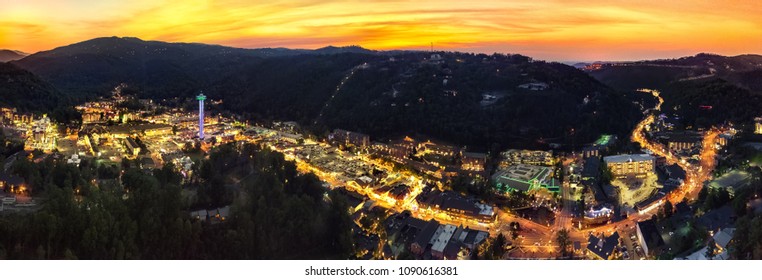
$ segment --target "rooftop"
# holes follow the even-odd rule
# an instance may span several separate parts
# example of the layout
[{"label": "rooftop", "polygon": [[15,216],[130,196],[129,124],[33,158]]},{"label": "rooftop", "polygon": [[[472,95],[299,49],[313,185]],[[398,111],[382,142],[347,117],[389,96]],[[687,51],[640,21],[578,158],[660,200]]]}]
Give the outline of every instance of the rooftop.
[{"label": "rooftop", "polygon": [[655,159],[653,156],[646,154],[632,154],[630,155],[620,155],[608,156],[604,157],[604,161],[607,163],[620,163],[631,162],[648,161],[652,161]]},{"label": "rooftop", "polygon": [[619,236],[618,232],[614,232],[610,237],[600,238],[594,235],[590,235],[588,239],[588,244],[587,249],[602,259],[607,260],[613,253],[616,247],[619,243]]},{"label": "rooftop", "polygon": [[434,234],[430,242],[432,245],[432,251],[440,252],[444,252],[445,247],[450,240],[454,233],[457,228],[453,225],[441,225]]},{"label": "rooftop", "polygon": [[649,248],[653,248],[658,247],[664,245],[664,240],[663,240],[655,222],[653,219],[649,219],[649,220],[638,222],[637,225],[645,240],[643,240],[648,246]]},{"label": "rooftop", "polygon": [[487,154],[483,153],[468,152],[464,152],[463,155],[464,158],[484,159],[485,159],[489,156]]},{"label": "rooftop", "polygon": [[510,166],[510,167],[497,173],[493,177],[493,179],[499,188],[503,186],[509,188],[522,191],[528,191],[534,187],[542,185],[551,185],[554,183],[550,177],[551,171],[548,167],[521,164]]}]

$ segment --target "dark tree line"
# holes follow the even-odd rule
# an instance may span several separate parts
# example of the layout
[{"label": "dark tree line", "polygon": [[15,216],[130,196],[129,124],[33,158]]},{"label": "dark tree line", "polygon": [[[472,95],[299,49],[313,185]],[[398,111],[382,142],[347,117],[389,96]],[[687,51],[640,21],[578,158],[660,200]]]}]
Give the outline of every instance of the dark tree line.
[{"label": "dark tree line", "polygon": [[[204,222],[189,216],[189,205],[196,202],[185,202],[183,188],[191,190],[197,186],[180,186],[182,178],[170,164],[149,173],[129,165],[119,179],[122,188],[106,188],[92,184],[93,180],[113,176],[112,171],[104,171],[89,162],[76,167],[52,160],[36,163],[21,159],[15,169],[44,197],[39,210],[28,213],[4,213],[0,217],[0,258],[17,259],[282,259],[347,258],[352,250],[350,223],[346,202],[331,192],[326,192],[315,175],[298,173],[293,163],[286,161],[282,155],[253,145],[234,146],[229,145],[211,153],[211,158],[201,163],[213,167],[212,173],[232,177],[235,169],[248,170],[250,175],[239,182],[239,190],[235,192],[230,217],[221,223]],[[209,175],[199,175],[198,184],[215,184],[202,177]],[[225,170],[226,164],[241,164]]]}]

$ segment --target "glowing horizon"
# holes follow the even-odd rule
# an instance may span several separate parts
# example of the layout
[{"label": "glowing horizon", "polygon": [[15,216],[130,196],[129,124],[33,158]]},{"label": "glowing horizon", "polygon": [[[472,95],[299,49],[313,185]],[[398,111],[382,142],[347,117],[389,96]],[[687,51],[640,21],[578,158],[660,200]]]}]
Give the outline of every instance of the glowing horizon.
[{"label": "glowing horizon", "polygon": [[518,53],[540,59],[562,61],[629,60],[682,57],[702,52],[732,55],[762,52],[762,2],[738,0],[726,1],[668,1],[646,0],[637,2],[620,0],[533,0],[464,2],[385,0],[358,3],[344,0],[322,1],[316,0],[270,1],[263,5],[222,0],[160,1],[140,0],[123,3],[119,1],[36,1],[32,3],[6,0],[0,7],[0,49],[10,49],[33,53],[100,37],[120,36],[171,42],[195,42],[245,48],[280,47],[313,49],[331,45],[337,46],[356,45],[375,50],[427,50],[432,42],[437,50],[490,53]]}]

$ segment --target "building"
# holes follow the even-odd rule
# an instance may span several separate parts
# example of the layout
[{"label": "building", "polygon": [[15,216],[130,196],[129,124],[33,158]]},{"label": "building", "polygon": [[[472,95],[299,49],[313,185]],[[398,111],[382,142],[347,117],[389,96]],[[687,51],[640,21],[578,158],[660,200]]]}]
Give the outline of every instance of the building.
[{"label": "building", "polygon": [[668,149],[674,151],[678,152],[687,151],[691,151],[701,147],[702,143],[702,137],[701,133],[689,131],[683,131],[679,132],[667,132],[658,134],[656,138],[660,138],[667,145]]},{"label": "building", "polygon": [[521,164],[517,164],[496,173],[492,178],[496,188],[501,192],[518,191],[527,192],[536,189],[544,188],[553,192],[558,192],[560,189],[557,183],[553,177],[552,171],[549,167]]},{"label": "building", "polygon": [[583,147],[582,152],[582,157],[586,159],[592,157],[599,157],[600,155],[600,153],[601,147],[597,146],[590,145],[588,146]]},{"label": "building", "polygon": [[762,134],[762,117],[759,117],[755,118],[755,133],[758,134]]},{"label": "building", "polygon": [[101,112],[83,112],[82,115],[83,124],[98,123],[104,122],[103,120],[104,114]]},{"label": "building", "polygon": [[582,154],[583,158],[599,157],[603,151],[608,151],[610,147],[617,142],[618,138],[614,135],[603,134],[594,142],[590,144],[585,145],[582,149]]},{"label": "building", "polygon": [[434,220],[425,221],[412,217],[408,210],[398,214],[390,216],[384,223],[387,231],[387,241],[383,249],[385,258],[390,259],[400,255],[405,249],[409,249],[411,253],[421,259],[430,259],[459,260],[468,259],[472,252],[476,250],[478,246],[486,241],[489,236],[487,232],[446,224],[441,224]]},{"label": "building", "polygon": [[654,256],[660,254],[659,250],[665,244],[663,239],[660,233],[654,220],[652,219],[646,221],[638,222],[636,226],[638,240],[642,248],[644,253],[648,256]]},{"label": "building", "polygon": [[606,260],[613,259],[615,251],[619,244],[619,236],[618,232],[614,232],[613,234],[608,237],[598,237],[594,235],[590,235],[588,239],[588,244],[587,249],[595,259]]},{"label": "building", "polygon": [[396,162],[401,163],[406,160],[409,156],[411,154],[415,151],[415,147],[414,143],[406,141],[401,141],[395,143],[387,144],[376,142],[373,143],[370,148],[372,153],[380,157],[384,157]]},{"label": "building", "polygon": [[429,248],[431,240],[436,232],[439,228],[440,224],[436,221],[432,219],[421,229],[415,237],[414,241],[411,243],[410,248],[411,253],[418,255],[423,255],[425,251]]},{"label": "building", "polygon": [[224,206],[224,207],[206,210],[204,209],[199,210],[190,212],[189,215],[192,218],[197,219],[203,221],[208,221],[214,224],[226,221],[230,214],[230,206]]},{"label": "building", "polygon": [[452,225],[441,225],[436,231],[430,240],[432,257],[438,259],[444,259],[444,253],[447,246],[456,230],[456,226]]},{"label": "building", "polygon": [[[714,241],[715,247],[713,248],[714,254],[713,260],[729,260],[729,254],[728,246],[734,238],[735,228],[725,228],[713,234],[712,238]],[[709,249],[709,246],[705,246],[700,249],[689,255],[683,258],[677,258],[675,259],[692,260],[708,260],[706,253]]]},{"label": "building", "polygon": [[621,178],[630,176],[639,177],[644,177],[645,175],[654,171],[655,158],[653,156],[646,154],[632,154],[630,155],[617,155],[604,157],[604,161],[609,169],[615,177]]},{"label": "building", "polygon": [[128,155],[129,156],[133,157],[137,157],[140,153],[141,149],[134,139],[128,137],[122,140],[125,150]]},{"label": "building", "polygon": [[3,191],[11,193],[23,192],[25,189],[24,182],[25,182],[23,178],[18,176],[13,175],[0,171],[0,191]]},{"label": "building", "polygon": [[416,199],[420,207],[423,211],[434,212],[434,210],[439,210],[444,212],[452,218],[456,218],[474,220],[485,223],[490,223],[494,222],[497,216],[493,206],[487,205],[463,196],[458,193],[450,191],[442,192],[436,190],[422,193]]},{"label": "building", "polygon": [[613,216],[614,210],[612,205],[605,204],[603,205],[597,205],[584,210],[584,219],[585,224],[589,225],[593,225],[602,224],[609,222]]},{"label": "building", "polygon": [[81,163],[81,159],[80,159],[78,154],[72,154],[72,156],[71,157],[67,159],[67,163],[70,164],[72,164],[78,167],[79,167],[80,163]]},{"label": "building", "polygon": [[448,145],[440,144],[435,143],[430,141],[428,141],[419,144],[417,148],[420,153],[427,154],[431,154],[446,157],[452,157],[456,155],[459,151],[456,147]]},{"label": "building", "polygon": [[369,136],[361,133],[348,131],[340,129],[335,129],[332,133],[328,135],[328,140],[334,143],[345,146],[353,146],[359,148],[365,148],[369,146],[370,140]]},{"label": "building", "polygon": [[25,149],[28,150],[40,149],[46,152],[52,151],[56,146],[58,138],[57,127],[45,114],[41,118],[36,120],[32,120],[30,129],[27,132],[28,139],[25,143]]},{"label": "building", "polygon": [[141,169],[146,169],[148,170],[153,169],[157,166],[156,165],[153,159],[149,156],[144,156],[146,157],[142,157],[140,161],[140,165]]},{"label": "building", "polygon": [[111,138],[116,138],[120,139],[130,137],[135,135],[158,136],[167,136],[172,134],[172,126],[164,124],[152,123],[146,123],[144,124],[126,124],[106,127],[98,126],[98,125],[87,128],[85,131],[89,131],[95,135],[105,136]]},{"label": "building", "polygon": [[750,173],[745,171],[737,170],[732,170],[718,177],[707,183],[705,183],[705,186],[716,189],[724,189],[728,191],[732,196],[739,190],[745,187],[750,185],[752,182],[752,177]]},{"label": "building", "polygon": [[463,152],[461,158],[461,169],[469,171],[474,171],[479,172],[484,171],[487,161],[487,154],[479,153]]},{"label": "building", "polygon": [[555,164],[554,157],[553,159],[552,151],[530,150],[521,150],[511,149],[501,153],[501,157],[500,168],[504,169],[512,165],[521,164],[535,165],[544,166],[551,166]]},{"label": "building", "polygon": [[278,136],[281,140],[294,144],[299,144],[299,143],[304,141],[303,136],[300,134],[295,134],[283,132],[278,132]]}]

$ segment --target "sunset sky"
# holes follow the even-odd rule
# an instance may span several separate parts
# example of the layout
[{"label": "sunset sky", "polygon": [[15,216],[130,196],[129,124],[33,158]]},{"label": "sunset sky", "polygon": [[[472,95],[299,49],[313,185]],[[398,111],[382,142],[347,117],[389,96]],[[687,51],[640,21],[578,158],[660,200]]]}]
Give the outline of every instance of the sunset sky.
[{"label": "sunset sky", "polygon": [[317,48],[329,45],[359,45],[372,49],[428,49],[432,41],[435,49],[493,53],[520,53],[540,59],[563,61],[624,60],[680,57],[705,52],[733,55],[748,53],[762,54],[762,0],[698,0],[692,1],[666,0],[557,0],[469,1],[381,0],[377,1],[305,0],[282,1],[142,0],[120,1],[110,0],[88,1],[25,0],[21,1],[0,0],[0,48],[34,52],[104,36],[126,36],[173,42],[198,42],[248,48],[270,47]]}]

